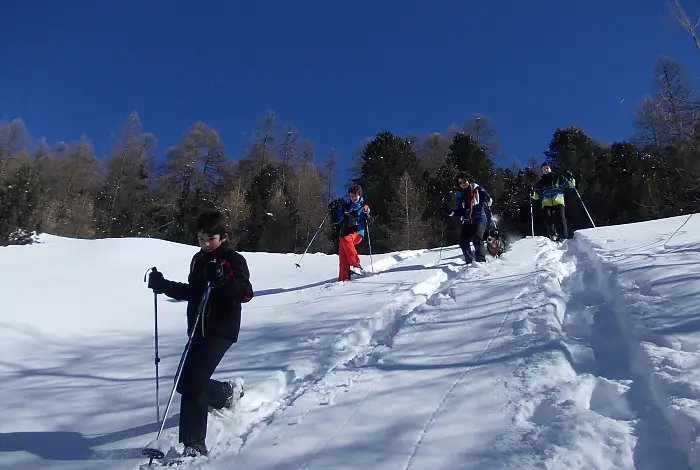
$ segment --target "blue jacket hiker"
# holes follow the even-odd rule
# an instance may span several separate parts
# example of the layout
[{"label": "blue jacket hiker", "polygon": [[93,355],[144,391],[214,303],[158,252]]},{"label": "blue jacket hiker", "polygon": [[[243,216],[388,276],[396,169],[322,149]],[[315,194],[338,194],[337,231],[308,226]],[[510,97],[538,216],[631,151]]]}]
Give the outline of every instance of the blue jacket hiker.
[{"label": "blue jacket hiker", "polygon": [[[455,180],[458,188],[455,192],[457,203],[456,209],[452,210],[443,204],[443,212],[449,216],[460,216],[462,223],[459,244],[467,263],[478,262],[485,262],[485,250],[483,239],[488,220],[485,207],[491,207],[492,199],[489,193],[483,187],[476,183],[473,177],[467,171],[460,171]],[[474,245],[475,252],[472,256],[470,242]]]},{"label": "blue jacket hiker", "polygon": [[338,281],[350,280],[351,274],[364,274],[355,246],[359,244],[364,238],[368,223],[371,223],[370,209],[363,199],[361,185],[353,184],[348,189],[349,201],[333,204],[329,208],[332,222],[339,228],[339,272]]},{"label": "blue jacket hiker", "polygon": [[541,166],[541,170],[543,174],[540,180],[536,183],[535,188],[530,190],[530,197],[535,200],[540,200],[547,236],[553,240],[570,238],[569,237],[565,212],[565,189],[575,189],[575,181],[571,172],[567,171],[564,176],[552,172],[551,166],[545,162]]}]

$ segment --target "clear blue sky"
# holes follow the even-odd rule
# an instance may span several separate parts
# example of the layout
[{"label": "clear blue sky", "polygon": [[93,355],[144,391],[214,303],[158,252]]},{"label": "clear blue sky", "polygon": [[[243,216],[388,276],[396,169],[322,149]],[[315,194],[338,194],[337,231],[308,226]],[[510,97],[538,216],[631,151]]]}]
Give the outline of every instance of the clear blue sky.
[{"label": "clear blue sky", "polygon": [[[270,109],[313,140],[321,156],[334,146],[346,164],[362,140],[385,128],[399,134],[443,131],[453,122],[461,125],[475,111],[490,117],[498,130],[505,155],[524,160],[533,153],[541,158],[557,126],[581,125],[591,136],[609,141],[626,139],[633,128],[631,110],[650,89],[652,69],[662,53],[672,57],[694,72],[700,58],[690,39],[670,17],[665,0],[589,0],[585,1],[499,0],[477,2],[462,0],[287,1],[81,0],[57,1],[24,0],[3,4],[0,28],[0,119],[23,118],[34,137],[45,137],[51,144],[61,140],[76,140],[86,133],[100,155],[109,151],[112,137],[132,110],[138,111],[145,129],[159,138],[160,153],[174,144],[192,123],[202,120],[218,130],[232,155],[240,155],[257,121]],[[618,102],[624,97],[628,110]]]}]

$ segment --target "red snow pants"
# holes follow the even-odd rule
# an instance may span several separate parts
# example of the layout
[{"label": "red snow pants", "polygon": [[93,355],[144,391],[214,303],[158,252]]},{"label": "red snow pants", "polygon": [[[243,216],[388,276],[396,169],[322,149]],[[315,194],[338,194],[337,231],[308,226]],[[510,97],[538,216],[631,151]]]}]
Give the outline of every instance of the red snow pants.
[{"label": "red snow pants", "polygon": [[340,237],[339,242],[339,275],[338,280],[341,281],[349,280],[349,271],[351,266],[360,266],[360,260],[355,245],[359,244],[363,239],[359,233],[356,232]]}]

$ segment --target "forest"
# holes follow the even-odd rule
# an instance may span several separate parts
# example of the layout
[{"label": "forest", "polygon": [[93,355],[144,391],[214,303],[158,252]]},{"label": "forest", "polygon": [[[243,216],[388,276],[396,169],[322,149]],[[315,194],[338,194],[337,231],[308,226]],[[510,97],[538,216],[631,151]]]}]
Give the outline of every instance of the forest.
[{"label": "forest", "polygon": [[[543,155],[530,157],[524,162],[508,161],[500,153],[496,126],[487,116],[473,115],[462,125],[426,135],[398,135],[381,129],[355,153],[349,181],[339,181],[338,156],[334,151],[319,156],[311,139],[302,135],[292,124],[281,122],[271,110],[256,124],[249,145],[238,154],[231,153],[215,129],[203,122],[194,123],[175,145],[158,157],[158,139],[144,130],[137,111],[128,115],[107,155],[96,155],[89,138],[50,145],[42,140],[34,140],[20,117],[0,124],[0,246],[31,243],[33,232],[79,238],[150,237],[194,245],[193,224],[199,211],[213,207],[226,213],[234,247],[242,251],[303,253],[326,215],[331,201],[345,194],[334,194],[334,189],[358,182],[372,211],[371,241],[373,253],[437,247],[457,243],[459,220],[445,220],[440,209],[443,199],[450,196],[457,170],[468,170],[494,197],[493,211],[504,234],[512,239],[531,234],[529,187],[539,179],[539,165],[546,160],[557,171],[572,171],[581,197],[597,225],[622,224],[700,211],[700,101],[683,66],[663,56],[652,72],[650,94],[634,109],[635,133],[614,143],[599,142],[574,125],[555,129],[549,143],[543,142]],[[578,195],[571,191],[566,196],[567,217],[572,230],[591,227]],[[337,244],[331,222],[327,218],[308,252],[337,253]],[[533,204],[536,235],[544,233],[537,204]],[[368,245],[362,242],[357,251],[367,253]]]}]

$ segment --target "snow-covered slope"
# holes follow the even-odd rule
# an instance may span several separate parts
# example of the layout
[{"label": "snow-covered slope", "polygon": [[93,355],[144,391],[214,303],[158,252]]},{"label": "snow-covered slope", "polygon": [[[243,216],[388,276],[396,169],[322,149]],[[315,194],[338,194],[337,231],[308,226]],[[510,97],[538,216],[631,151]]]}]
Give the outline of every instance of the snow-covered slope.
[{"label": "snow-covered slope", "polygon": [[[337,256],[306,255],[297,269],[298,255],[246,253],[257,298],[245,305],[241,338],[224,359],[215,378],[244,377],[248,389],[236,415],[209,416],[209,457],[188,467],[211,469],[534,469],[700,469],[695,443],[700,426],[699,325],[700,216],[695,216],[669,239],[688,217],[582,231],[560,247],[543,238],[526,238],[513,244],[509,253],[481,268],[465,266],[457,248],[376,255],[372,261],[377,275],[337,284]],[[154,265],[171,279],[184,280],[194,248],[150,239],[71,240],[44,235],[39,245],[0,248],[0,414],[0,469],[133,469],[146,461],[139,452],[156,434],[153,296],[143,281],[145,270]],[[184,304],[158,297],[161,416],[172,386],[173,376],[186,341]],[[163,436],[176,443],[179,400],[177,396]]]}]

